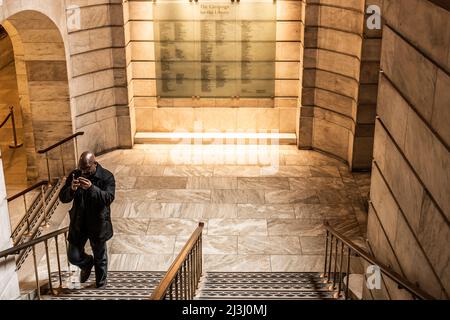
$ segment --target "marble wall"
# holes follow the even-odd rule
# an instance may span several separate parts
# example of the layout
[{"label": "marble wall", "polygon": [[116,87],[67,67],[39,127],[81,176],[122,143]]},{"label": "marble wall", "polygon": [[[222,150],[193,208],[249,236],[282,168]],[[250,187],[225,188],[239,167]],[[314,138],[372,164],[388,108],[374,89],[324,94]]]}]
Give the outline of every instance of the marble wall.
[{"label": "marble wall", "polygon": [[[382,11],[383,5],[383,0],[366,0],[364,30],[362,44],[359,91],[357,103],[357,107],[353,116],[355,124],[353,143],[350,149],[351,157],[349,157],[351,168],[354,170],[367,170],[371,168],[373,157],[373,147],[374,133],[378,87],[381,53],[382,25],[382,16],[369,9],[369,7],[375,5]],[[375,25],[378,21],[381,28]]]},{"label": "marble wall", "polygon": [[367,8],[372,5],[382,8],[382,0],[331,1],[309,0],[306,7],[305,52],[305,66],[303,74],[303,92],[300,122],[300,147],[318,149],[334,155],[348,162],[351,170],[366,170],[371,168],[376,104],[378,85],[378,77],[382,31],[369,29],[367,22],[373,13],[367,14]]},{"label": "marble wall", "polygon": [[[450,211],[450,199],[448,195],[450,188],[450,158],[449,154],[450,134],[450,7],[444,8],[430,1],[416,0],[384,0],[384,15],[386,22],[383,32],[381,65],[382,73],[380,77],[374,145],[374,160],[371,189],[371,204],[368,220],[368,238],[375,256],[383,262],[433,296],[439,299],[448,299],[450,292],[450,229],[449,225]],[[387,281],[387,292],[366,291],[364,296],[374,295],[379,298],[394,297],[405,297],[405,292]]]},{"label": "marble wall", "polygon": [[300,147],[305,148],[313,148],[328,152],[352,164],[352,154],[355,132],[356,114],[358,103],[364,19],[365,0],[342,1],[308,0],[306,8],[305,49],[303,80],[302,104],[300,122]]},{"label": "marble wall", "polygon": [[[15,270],[16,266],[14,257],[6,259],[0,259],[0,300],[11,299],[16,299],[20,294],[17,274]],[[6,191],[3,170],[3,163],[1,157],[1,150],[0,152],[0,251],[6,250],[12,246],[12,243],[10,237],[11,232],[9,215],[8,210],[8,204],[6,198]]]},{"label": "marble wall", "polygon": [[[14,46],[20,101],[24,115],[24,139],[28,156],[29,178],[43,177],[46,170],[45,160],[35,156],[35,151],[51,144],[77,131],[82,131],[86,133],[79,141],[78,148],[81,150],[90,149],[98,153],[105,152],[112,149],[130,147],[132,143],[126,83],[124,35],[122,1],[101,0],[99,1],[65,0],[24,1],[4,0],[0,6],[0,22],[8,31]],[[57,175],[62,172],[59,149],[51,157]],[[62,152],[69,159],[66,168],[73,165],[73,145],[67,145]]]},{"label": "marble wall", "polygon": [[157,99],[156,94],[154,45],[153,32],[153,7],[155,3],[149,0],[131,0],[124,3],[125,34],[127,64],[129,103],[131,109],[133,132],[171,132],[177,130],[193,131],[199,126],[202,131],[241,131],[278,130],[284,133],[294,133],[298,127],[298,111],[302,62],[305,1],[277,1],[277,31],[275,99]]}]

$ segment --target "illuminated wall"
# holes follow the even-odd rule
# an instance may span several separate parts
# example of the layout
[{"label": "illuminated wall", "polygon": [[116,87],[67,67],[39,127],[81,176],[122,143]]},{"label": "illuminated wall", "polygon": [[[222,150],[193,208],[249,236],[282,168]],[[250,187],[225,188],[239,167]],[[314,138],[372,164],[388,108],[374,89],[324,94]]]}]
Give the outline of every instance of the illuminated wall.
[{"label": "illuminated wall", "polygon": [[[128,76],[129,102],[132,111],[134,132],[171,132],[177,130],[193,131],[199,124],[203,131],[240,131],[279,130],[280,132],[295,133],[297,129],[301,71],[302,67],[303,31],[304,11],[305,3],[301,1],[276,1],[276,29],[275,60],[274,95],[273,99],[263,97],[241,98],[214,97],[158,99],[156,76],[156,65],[154,27],[155,8],[159,5],[151,1],[132,1],[124,2]],[[264,0],[263,3],[274,5],[272,1]],[[209,3],[218,3],[214,2],[203,1],[195,5]],[[251,5],[251,1],[246,1],[246,5]],[[190,3],[185,1],[188,8]],[[228,5],[232,2],[223,2]],[[238,6],[244,4],[234,4]]]}]

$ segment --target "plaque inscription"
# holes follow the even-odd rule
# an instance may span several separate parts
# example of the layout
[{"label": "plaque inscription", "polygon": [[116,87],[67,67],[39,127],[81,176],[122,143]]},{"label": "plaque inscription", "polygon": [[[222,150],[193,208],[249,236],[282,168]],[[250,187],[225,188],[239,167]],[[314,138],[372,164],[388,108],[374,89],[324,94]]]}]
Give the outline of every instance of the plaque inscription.
[{"label": "plaque inscription", "polygon": [[206,2],[202,3],[190,2],[165,1],[154,4],[154,28],[157,87],[157,95],[163,98],[190,97],[195,96],[215,98],[226,97],[270,98],[274,96],[275,84],[276,22],[276,4],[271,2],[242,4],[236,3]]}]

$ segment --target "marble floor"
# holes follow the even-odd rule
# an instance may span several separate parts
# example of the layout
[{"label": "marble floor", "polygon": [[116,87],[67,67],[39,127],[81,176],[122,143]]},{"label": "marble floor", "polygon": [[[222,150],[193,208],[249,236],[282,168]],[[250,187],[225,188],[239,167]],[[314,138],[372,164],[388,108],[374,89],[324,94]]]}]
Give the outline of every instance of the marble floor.
[{"label": "marble floor", "polygon": [[[109,269],[120,271],[166,271],[200,221],[205,222],[203,237],[204,271],[300,272],[321,271],[323,266],[324,240],[323,220],[327,219],[353,241],[361,243],[365,232],[366,216],[364,209],[370,182],[370,175],[365,173],[349,173],[347,166],[340,161],[314,151],[298,151],[295,146],[223,146],[137,145],[131,150],[117,150],[97,158],[100,164],[114,173],[116,180],[116,198],[111,207],[115,235],[108,243]],[[65,204],[58,207],[52,222],[51,231],[68,225],[68,211],[71,205]],[[31,258],[28,262],[20,273],[21,286],[31,288],[35,285]],[[38,248],[40,280],[47,278],[47,267],[42,248]],[[53,240],[49,242],[51,270],[57,271],[56,248]],[[67,271],[67,262],[62,241],[59,245],[62,269]]]},{"label": "marble floor", "polygon": [[223,146],[137,145],[133,150],[118,150],[99,157],[99,162],[115,174],[117,184],[116,199],[112,205],[112,216],[115,235],[109,243],[110,266],[111,270],[166,270],[170,265],[200,221],[205,222],[204,235],[204,270],[211,271],[320,271],[323,265],[324,239],[323,220],[327,219],[354,239],[360,238],[364,231],[365,219],[364,204],[369,188],[370,174],[352,174],[342,162],[314,151],[298,151],[295,146]]}]

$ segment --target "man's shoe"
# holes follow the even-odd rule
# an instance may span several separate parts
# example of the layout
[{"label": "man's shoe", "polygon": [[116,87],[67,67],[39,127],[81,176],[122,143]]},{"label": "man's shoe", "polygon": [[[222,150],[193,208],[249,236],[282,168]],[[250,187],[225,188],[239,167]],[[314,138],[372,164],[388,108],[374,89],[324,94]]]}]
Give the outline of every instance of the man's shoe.
[{"label": "man's shoe", "polygon": [[100,282],[96,284],[97,289],[105,289],[107,285],[107,279],[104,279],[106,280]]},{"label": "man's shoe", "polygon": [[84,283],[88,280],[91,273],[91,271],[94,265],[94,260],[92,256],[90,256],[90,261],[87,267],[82,269],[81,268],[80,277],[80,283]]}]

